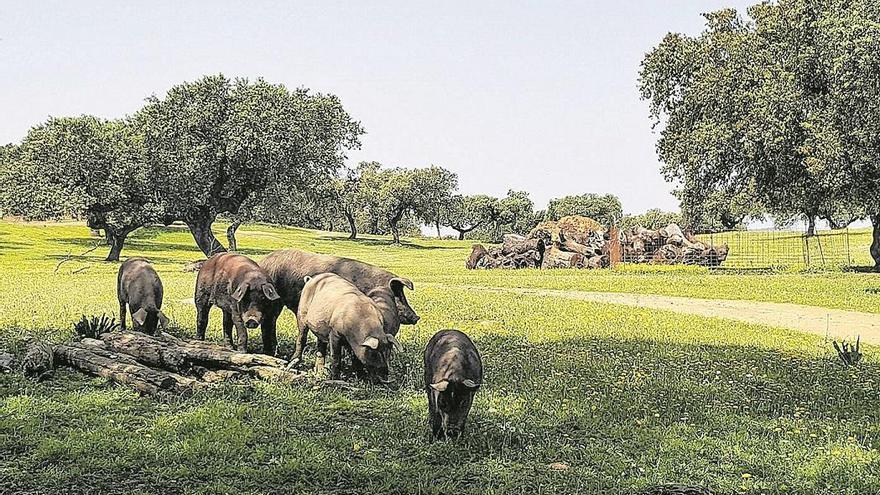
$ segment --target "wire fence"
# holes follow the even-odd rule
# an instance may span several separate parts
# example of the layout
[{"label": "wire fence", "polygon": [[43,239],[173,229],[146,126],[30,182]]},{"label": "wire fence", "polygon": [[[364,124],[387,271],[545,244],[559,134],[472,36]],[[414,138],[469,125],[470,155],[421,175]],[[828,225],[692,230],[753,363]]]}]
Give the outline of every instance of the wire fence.
[{"label": "wire fence", "polygon": [[809,236],[802,232],[765,230],[761,231],[735,231],[698,235],[699,241],[716,246],[727,244],[728,248],[727,257],[720,266],[730,268],[775,268],[798,267],[820,267],[827,268],[865,266],[872,264],[870,259],[869,248],[871,241],[870,229],[841,229],[821,231]]}]

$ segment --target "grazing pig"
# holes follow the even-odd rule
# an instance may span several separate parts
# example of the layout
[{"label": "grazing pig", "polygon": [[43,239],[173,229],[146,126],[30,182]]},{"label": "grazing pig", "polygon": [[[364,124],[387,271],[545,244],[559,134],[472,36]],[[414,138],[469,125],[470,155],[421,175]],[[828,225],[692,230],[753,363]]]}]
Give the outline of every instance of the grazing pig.
[{"label": "grazing pig", "polygon": [[441,330],[434,335],[427,344],[424,355],[425,383],[429,406],[429,419],[433,439],[457,438],[463,433],[468,415],[472,405],[474,395],[481,385],[483,377],[481,357],[475,345],[467,335],[457,330]]},{"label": "grazing pig", "polygon": [[[414,290],[413,282],[378,267],[357,260],[313,253],[292,249],[283,249],[272,253],[259,262],[275,283],[284,304],[293,312],[297,313],[305,276],[313,277],[323,273],[333,273],[350,282],[375,302],[383,316],[385,333],[397,336],[401,324],[415,324],[420,318],[409,305],[404,292],[404,287]],[[280,312],[280,307],[279,312],[268,316],[264,324],[274,329]],[[298,345],[292,358],[294,362],[301,361],[303,349]],[[298,341],[304,341],[304,336],[300,335]]]},{"label": "grazing pig", "polygon": [[400,344],[393,335],[385,333],[382,315],[373,300],[366,296],[352,283],[333,273],[326,273],[304,278],[304,286],[298,305],[297,318],[301,341],[297,345],[302,349],[310,329],[318,339],[316,366],[319,370],[323,368],[328,346],[331,360],[330,373],[332,379],[338,379],[340,375],[341,352],[344,345],[351,349],[354,360],[364,367],[372,379],[386,382],[391,350],[400,348]]},{"label": "grazing pig", "polygon": [[163,298],[163,286],[160,278],[150,262],[143,258],[130,258],[120,265],[117,280],[117,292],[119,307],[121,329],[126,330],[126,309],[130,309],[134,329],[150,334],[155,334],[159,324],[166,328],[169,322],[168,318],[162,313],[161,309]]},{"label": "grazing pig", "polygon": [[210,308],[214,304],[223,310],[223,332],[228,342],[232,345],[232,326],[236,328],[236,349],[247,353],[247,330],[262,325],[263,352],[274,356],[277,344],[274,326],[269,330],[264,323],[266,315],[279,310],[280,298],[271,280],[262,268],[252,260],[242,255],[221,252],[205,261],[198,273],[194,297],[197,313],[197,338],[204,340]]}]

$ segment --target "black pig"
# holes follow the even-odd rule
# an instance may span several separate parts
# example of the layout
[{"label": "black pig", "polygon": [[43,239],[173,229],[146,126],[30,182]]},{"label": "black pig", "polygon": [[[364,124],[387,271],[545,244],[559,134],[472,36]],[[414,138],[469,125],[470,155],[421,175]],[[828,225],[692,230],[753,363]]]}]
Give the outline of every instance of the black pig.
[{"label": "black pig", "polygon": [[[276,305],[280,305],[280,297],[267,274],[252,260],[242,255],[227,253],[220,253],[206,260],[199,271],[196,284],[194,299],[197,311],[197,338],[204,340],[206,331],[210,307],[216,304],[223,312],[223,331],[228,342],[232,345],[232,326],[236,328],[236,350],[247,352],[247,329],[255,328],[263,323],[265,315],[277,310]],[[274,355],[277,343],[274,327],[270,330],[264,325],[262,329],[263,353]]]},{"label": "black pig", "polygon": [[441,330],[434,335],[427,344],[424,355],[425,383],[429,406],[429,419],[433,439],[458,438],[464,431],[467,418],[476,392],[482,383],[483,372],[480,354],[471,339],[459,330]]},{"label": "black pig", "polygon": [[143,258],[129,258],[119,267],[117,282],[117,292],[119,307],[121,328],[126,330],[126,309],[130,309],[134,329],[151,334],[155,334],[160,323],[164,327],[168,326],[168,318],[162,313],[161,309],[163,298],[163,286],[160,278],[149,261]]}]

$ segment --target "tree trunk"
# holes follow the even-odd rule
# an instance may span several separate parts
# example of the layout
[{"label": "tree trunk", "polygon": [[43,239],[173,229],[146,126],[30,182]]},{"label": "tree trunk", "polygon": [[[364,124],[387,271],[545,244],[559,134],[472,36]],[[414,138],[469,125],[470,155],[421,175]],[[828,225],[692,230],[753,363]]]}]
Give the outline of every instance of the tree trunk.
[{"label": "tree trunk", "polygon": [[872,233],[872,243],[870,248],[870,252],[875,264],[875,270],[880,271],[880,212],[871,216],[871,220],[873,228]]},{"label": "tree trunk", "polygon": [[185,220],[186,225],[188,226],[199,249],[208,257],[221,252],[226,252],[226,250],[219,242],[214,235],[211,228],[214,218],[209,215],[202,215]]},{"label": "tree trunk", "polygon": [[465,238],[465,231],[463,230],[458,230],[458,240],[464,240]]},{"label": "tree trunk", "polygon": [[439,239],[441,238],[441,236],[440,220],[439,216],[438,216],[435,221],[436,228],[438,240]]},{"label": "tree trunk", "polygon": [[104,261],[119,261],[121,252],[128,234],[135,229],[123,229],[119,231],[109,229],[105,229],[106,237],[108,244],[110,247],[110,252]]},{"label": "tree trunk", "polygon": [[806,233],[806,237],[811,237],[816,235],[816,216],[808,213],[807,217],[808,225]]},{"label": "tree trunk", "polygon": [[400,245],[400,237],[396,219],[395,221],[393,221],[389,220],[389,225],[392,233],[393,239],[393,243],[396,244]]},{"label": "tree trunk", "polygon": [[236,233],[242,222],[237,220],[231,223],[227,229],[226,234],[230,251],[237,251],[237,244]]},{"label": "tree trunk", "polygon": [[353,214],[346,212],[345,215],[346,219],[348,222],[350,234],[348,239],[353,240],[357,239],[357,227],[355,219]]}]

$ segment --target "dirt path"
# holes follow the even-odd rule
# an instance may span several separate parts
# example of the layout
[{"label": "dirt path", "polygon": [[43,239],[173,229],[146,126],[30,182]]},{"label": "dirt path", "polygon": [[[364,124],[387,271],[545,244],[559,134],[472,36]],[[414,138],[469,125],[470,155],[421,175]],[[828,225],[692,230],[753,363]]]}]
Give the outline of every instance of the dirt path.
[{"label": "dirt path", "polygon": [[859,334],[863,342],[880,345],[880,315],[853,311],[832,309],[794,304],[738,300],[722,300],[626,293],[599,292],[510,288],[489,288],[489,290],[565,298],[603,303],[652,308],[702,316],[723,318],[745,322],[792,329],[837,339],[852,339]]}]

